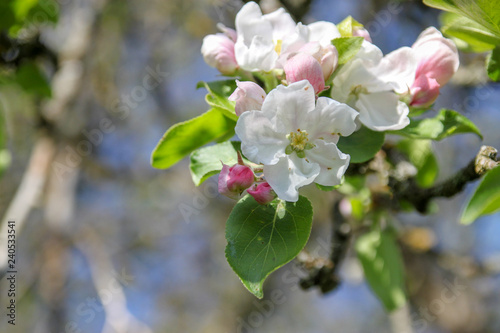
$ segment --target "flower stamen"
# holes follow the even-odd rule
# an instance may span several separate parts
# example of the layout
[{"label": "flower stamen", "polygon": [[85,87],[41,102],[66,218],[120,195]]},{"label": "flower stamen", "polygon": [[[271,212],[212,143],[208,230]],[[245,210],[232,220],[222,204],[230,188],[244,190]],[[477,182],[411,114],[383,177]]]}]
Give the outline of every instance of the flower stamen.
[{"label": "flower stamen", "polygon": [[279,55],[281,54],[282,44],[282,40],[280,39],[276,41],[275,50],[275,52]]},{"label": "flower stamen", "polygon": [[290,143],[286,148],[285,151],[286,154],[289,155],[295,152],[299,158],[304,158],[305,154],[304,150],[314,149],[315,145],[309,142],[308,135],[307,131],[303,130],[297,129],[297,132],[291,132],[286,136]]}]

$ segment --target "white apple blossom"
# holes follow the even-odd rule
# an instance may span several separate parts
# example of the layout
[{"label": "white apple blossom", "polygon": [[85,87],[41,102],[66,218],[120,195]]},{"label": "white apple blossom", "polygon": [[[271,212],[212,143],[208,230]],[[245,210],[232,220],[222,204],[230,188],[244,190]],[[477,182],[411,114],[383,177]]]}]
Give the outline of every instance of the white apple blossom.
[{"label": "white apple blossom", "polygon": [[236,21],[237,41],[235,45],[235,54],[238,64],[242,69],[250,71],[268,71],[278,68],[282,68],[284,63],[290,53],[298,51],[301,47],[310,42],[319,42],[322,48],[331,45],[331,40],[341,36],[336,27],[333,23],[321,21],[309,25],[295,24],[292,18],[285,10],[281,8],[271,13],[263,15],[259,6],[254,2],[249,2],[243,6],[236,16]]},{"label": "white apple blossom", "polygon": [[359,116],[357,112],[347,105],[325,97],[321,97],[316,101],[314,89],[306,79],[292,84],[286,87],[281,85],[268,94],[262,106],[261,111],[256,110],[244,112],[238,120],[235,130],[242,143],[242,152],[251,161],[262,164],[265,178],[280,199],[293,202],[298,201],[298,189],[303,186],[315,182],[321,185],[329,186],[338,185],[349,164],[350,156],[341,152],[336,145],[340,136],[346,136],[352,134],[356,127],[355,120]]},{"label": "white apple blossom", "polygon": [[413,82],[417,64],[414,53],[411,48],[404,47],[390,53],[384,57],[380,49],[367,41],[363,41],[362,47],[353,59],[343,66],[333,80],[332,98],[346,103],[360,112],[359,121],[363,124],[374,131],[396,130],[406,127],[409,123],[408,113],[409,109],[405,102],[400,101],[400,94],[408,92],[409,88],[407,82]]},{"label": "white apple blossom", "polygon": [[412,47],[402,47],[384,56],[380,50],[374,45],[365,41],[357,55],[339,71],[333,81],[332,98],[349,104],[360,112],[359,121],[371,129],[379,131],[401,129],[409,123],[408,114],[410,109],[400,100],[404,100],[414,107],[428,107],[433,103],[439,94],[439,88],[448,82],[459,66],[458,52],[452,41],[443,37],[437,29],[430,27],[422,32]]}]

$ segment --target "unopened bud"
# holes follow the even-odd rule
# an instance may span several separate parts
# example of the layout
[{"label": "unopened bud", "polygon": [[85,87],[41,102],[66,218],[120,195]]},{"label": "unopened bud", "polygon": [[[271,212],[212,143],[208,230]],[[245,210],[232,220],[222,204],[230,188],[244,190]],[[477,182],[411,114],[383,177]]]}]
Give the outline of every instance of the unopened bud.
[{"label": "unopened bud", "polygon": [[284,69],[286,76],[288,84],[304,80],[308,80],[313,87],[316,95],[325,89],[325,81],[322,68],[320,64],[313,56],[303,53],[298,53],[287,60]]},{"label": "unopened bud", "polygon": [[201,52],[207,64],[218,69],[222,74],[231,75],[239,68],[235,57],[235,53],[234,49],[235,43],[226,33],[218,33],[216,34],[208,35],[204,37]]},{"label": "unopened bud", "polygon": [[264,205],[269,203],[275,199],[276,198],[276,194],[275,193],[267,182],[263,182],[265,183],[256,184],[250,188],[247,189],[247,191],[259,204]]},{"label": "unopened bud", "polygon": [[253,82],[249,81],[241,81],[236,80],[237,86],[236,90],[228,97],[228,100],[236,102],[235,109],[236,114],[239,116],[245,111],[260,110],[264,101],[266,94],[264,90],[257,84]]},{"label": "unopened bud", "polygon": [[222,169],[219,175],[218,183],[218,187],[219,193],[224,195],[228,197],[236,199],[244,190],[248,188],[253,184],[254,180],[254,174],[251,168],[245,165],[236,164],[230,167],[224,163]]},{"label": "unopened bud", "polygon": [[454,43],[450,39],[444,38],[440,32],[435,27],[430,27],[422,32],[412,47],[416,54],[419,61],[415,78],[418,78],[423,75],[435,79],[440,86],[442,86],[446,84],[458,69],[459,63],[458,51]]}]

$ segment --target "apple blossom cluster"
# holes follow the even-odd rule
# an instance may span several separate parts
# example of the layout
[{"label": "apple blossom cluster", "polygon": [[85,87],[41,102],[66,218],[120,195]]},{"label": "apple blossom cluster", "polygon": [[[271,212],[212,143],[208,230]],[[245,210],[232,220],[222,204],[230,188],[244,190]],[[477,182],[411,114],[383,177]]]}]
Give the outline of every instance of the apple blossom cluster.
[{"label": "apple blossom cluster", "polygon": [[[236,16],[235,30],[219,25],[221,33],[205,36],[201,50],[205,61],[225,75],[239,77],[236,89],[228,99],[235,102],[235,112],[238,117],[235,131],[241,141],[241,149],[244,156],[257,166],[245,165],[241,160],[234,166],[224,165],[219,177],[219,192],[235,199],[245,190],[260,203],[265,204],[273,200],[276,195],[284,201],[297,202],[299,188],[313,182],[326,187],[340,184],[351,157],[340,151],[337,144],[341,136],[348,136],[364,126],[374,131],[400,130],[410,123],[409,114],[412,109],[430,107],[439,95],[440,88],[448,82],[459,67],[457,47],[433,27],[424,30],[412,46],[400,48],[386,55],[372,42],[369,33],[359,24],[353,25],[347,35],[341,33],[335,24],[323,21],[308,24],[296,23],[283,8],[264,15],[256,3],[250,2],[243,6]],[[340,63],[342,50],[335,47],[335,39],[354,36],[364,37],[358,51],[344,63]]]}]

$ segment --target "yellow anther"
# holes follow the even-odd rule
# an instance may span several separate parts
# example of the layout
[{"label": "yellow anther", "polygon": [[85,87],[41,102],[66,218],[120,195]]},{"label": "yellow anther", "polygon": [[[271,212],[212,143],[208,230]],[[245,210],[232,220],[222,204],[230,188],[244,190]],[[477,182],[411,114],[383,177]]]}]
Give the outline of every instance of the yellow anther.
[{"label": "yellow anther", "polygon": [[275,50],[278,55],[282,54],[281,53],[282,44],[282,40],[281,39],[276,41]]}]

